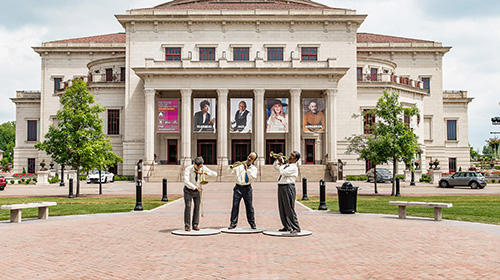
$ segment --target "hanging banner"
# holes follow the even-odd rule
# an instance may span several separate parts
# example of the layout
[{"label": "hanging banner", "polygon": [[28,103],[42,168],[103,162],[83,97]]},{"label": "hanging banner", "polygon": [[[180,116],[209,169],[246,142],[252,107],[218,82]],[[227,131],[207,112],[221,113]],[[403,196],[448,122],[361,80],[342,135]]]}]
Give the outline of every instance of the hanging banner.
[{"label": "hanging banner", "polygon": [[158,122],[157,133],[179,133],[179,100],[173,99],[163,99],[158,101],[158,108],[157,112],[158,116]]},{"label": "hanging banner", "polygon": [[193,111],[195,112],[193,118],[193,133],[216,133],[216,98],[193,98]]},{"label": "hanging banner", "polygon": [[302,103],[303,105],[303,131],[307,133],[324,133],[325,129],[325,116],[324,112],[325,106],[325,100],[322,98],[304,98]]},{"label": "hanging banner", "polygon": [[253,100],[250,98],[231,98],[230,101],[231,106],[230,107],[230,122],[231,120],[230,131],[232,133],[252,133],[252,122]]},{"label": "hanging banner", "polygon": [[288,133],[288,98],[275,98],[273,99],[266,99],[266,111],[267,115],[266,128],[267,133]]}]

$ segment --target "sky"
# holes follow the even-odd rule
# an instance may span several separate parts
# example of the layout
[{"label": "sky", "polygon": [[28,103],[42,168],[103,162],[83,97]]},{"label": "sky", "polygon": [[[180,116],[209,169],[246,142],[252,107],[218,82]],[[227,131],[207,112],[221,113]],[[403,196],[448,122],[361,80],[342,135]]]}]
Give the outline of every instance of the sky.
[{"label": "sky", "polygon": [[[496,83],[500,81],[500,56],[498,52],[500,45],[500,1],[496,0],[319,0],[318,2],[334,7],[354,9],[359,13],[369,15],[358,31],[437,41],[454,48],[443,59],[443,82],[445,90],[466,90],[474,99],[469,106],[469,140],[475,149],[481,150],[491,131],[500,131],[500,126],[494,127],[490,119],[495,116],[500,116],[500,90]],[[133,8],[151,7],[167,0],[42,0],[2,0],[3,8],[0,12],[0,122],[15,120],[15,105],[8,99],[15,96],[16,90],[40,90],[40,57],[31,48],[47,41],[119,32],[124,30],[113,16]]]}]

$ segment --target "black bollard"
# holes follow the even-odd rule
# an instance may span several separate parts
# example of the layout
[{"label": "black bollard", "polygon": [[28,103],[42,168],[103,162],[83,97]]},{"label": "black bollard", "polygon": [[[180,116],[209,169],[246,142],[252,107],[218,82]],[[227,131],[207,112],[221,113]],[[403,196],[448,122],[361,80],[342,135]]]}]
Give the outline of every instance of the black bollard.
[{"label": "black bollard", "polygon": [[64,164],[62,164],[61,167],[61,176],[60,187],[64,187],[65,186],[64,177]]},{"label": "black bollard", "polygon": [[167,192],[167,178],[163,178],[162,183],[162,201],[168,201]]},{"label": "black bollard", "polygon": [[398,176],[396,179],[396,192],[395,196],[399,197],[400,195],[400,179]]},{"label": "black bollard", "polygon": [[308,199],[307,190],[307,178],[303,177],[305,178],[302,178],[302,183],[303,195],[302,199],[303,201],[306,200],[310,200]]},{"label": "black bollard", "polygon": [[325,182],[322,178],[320,181],[320,203],[318,209],[319,210],[328,210],[326,203],[326,187]]},{"label": "black bollard", "polygon": [[415,186],[415,175],[414,171],[411,171],[411,179],[410,186]]},{"label": "black bollard", "polygon": [[71,177],[69,180],[69,193],[68,198],[74,198],[73,189],[73,180]]},{"label": "black bollard", "polygon": [[144,210],[142,204],[142,180],[137,180],[136,185],[136,204],[134,210],[135,211],[140,211]]}]

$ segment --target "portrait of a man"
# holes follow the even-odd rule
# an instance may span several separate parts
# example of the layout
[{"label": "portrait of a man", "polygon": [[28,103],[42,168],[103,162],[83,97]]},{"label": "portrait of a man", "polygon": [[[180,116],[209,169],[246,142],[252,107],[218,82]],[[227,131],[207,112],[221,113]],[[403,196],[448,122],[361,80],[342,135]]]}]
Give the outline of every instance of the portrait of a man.
[{"label": "portrait of a man", "polygon": [[235,133],[252,133],[252,107],[253,99],[239,99],[235,98],[231,100],[231,121],[230,132]]},{"label": "portrait of a man", "polygon": [[323,111],[325,106],[324,99],[318,98],[320,99],[312,99],[306,98],[308,99],[303,99],[304,110],[303,121],[303,131],[307,133],[324,133],[325,127],[325,115]]},{"label": "portrait of a man", "polygon": [[215,116],[215,98],[210,99],[194,99],[193,105],[194,107],[194,111],[199,110],[194,114],[193,121],[194,127],[192,132],[199,133],[215,133],[215,125],[216,121]]}]

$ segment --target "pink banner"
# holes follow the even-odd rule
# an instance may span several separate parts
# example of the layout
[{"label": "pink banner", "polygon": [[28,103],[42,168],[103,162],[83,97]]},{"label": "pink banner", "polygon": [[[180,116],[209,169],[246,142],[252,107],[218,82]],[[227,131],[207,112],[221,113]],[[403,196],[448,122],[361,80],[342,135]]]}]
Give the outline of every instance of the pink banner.
[{"label": "pink banner", "polygon": [[157,133],[179,133],[179,116],[178,118],[179,108],[178,110],[179,101],[175,99],[163,99],[158,101],[158,112],[157,110],[158,117],[158,122]]}]

